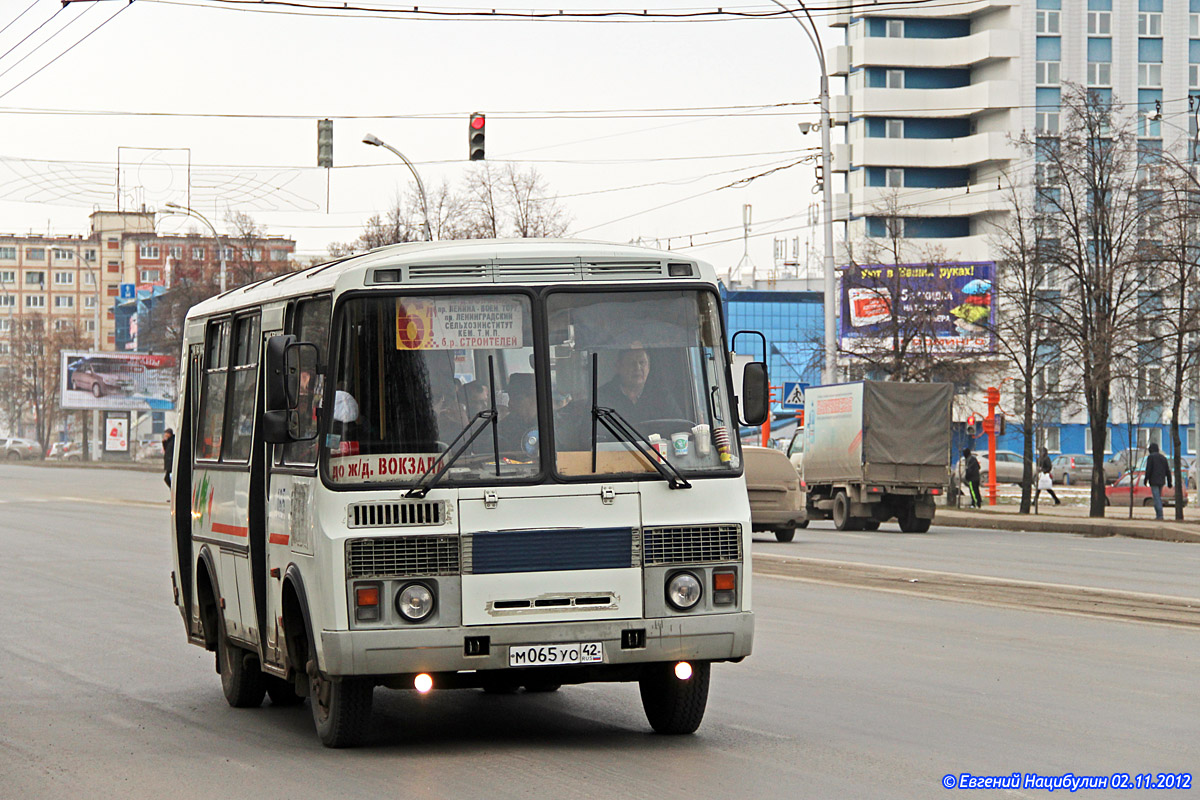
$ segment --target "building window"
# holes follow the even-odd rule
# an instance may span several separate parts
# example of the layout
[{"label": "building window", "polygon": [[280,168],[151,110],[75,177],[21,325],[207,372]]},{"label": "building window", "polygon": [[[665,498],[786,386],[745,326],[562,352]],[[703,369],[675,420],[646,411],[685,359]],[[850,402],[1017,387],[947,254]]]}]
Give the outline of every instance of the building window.
[{"label": "building window", "polygon": [[[1092,430],[1089,424],[1085,429],[1085,452],[1090,454],[1094,451]],[[1105,449],[1105,454],[1112,454],[1112,435],[1106,436]]]},{"label": "building window", "polygon": [[1035,125],[1038,133],[1058,133],[1059,129],[1060,113],[1058,109],[1053,111],[1037,111],[1035,117]]},{"label": "building window", "polygon": [[1159,427],[1139,427],[1137,435],[1138,443],[1138,448],[1144,450],[1152,443],[1158,445],[1161,449],[1162,441],[1162,429]]},{"label": "building window", "polygon": [[16,274],[14,270],[2,270],[0,273],[0,283],[15,283],[16,279]]},{"label": "building window", "polygon": [[899,139],[904,138],[904,124],[903,120],[886,120],[885,127],[885,132],[886,138],[890,138]]},{"label": "building window", "polygon": [[107,266],[108,272],[113,273],[119,273],[120,269],[119,262],[115,261],[109,261]]},{"label": "building window", "polygon": [[195,260],[204,260],[205,256],[205,249],[202,247],[192,247],[192,258]]},{"label": "building window", "polygon": [[1193,13],[1189,15],[1189,34],[1190,38],[1200,38],[1200,14]]},{"label": "building window", "polygon": [[59,295],[54,297],[54,308],[75,308],[74,296],[70,295]]},{"label": "building window", "polygon": [[69,286],[74,285],[74,273],[70,272],[64,272],[60,271],[54,273],[54,285]]},{"label": "building window", "polygon": [[886,170],[885,185],[890,188],[899,188],[903,186],[904,170],[897,168],[890,168]]},{"label": "building window", "polygon": [[1111,11],[1088,11],[1087,18],[1087,34],[1094,35],[1106,36],[1111,35]]},{"label": "building window", "polygon": [[1138,67],[1139,87],[1153,87],[1157,88],[1162,86],[1162,64],[1154,63],[1139,63]]},{"label": "building window", "polygon": [[25,285],[44,285],[45,281],[45,273],[42,271],[25,271]]},{"label": "building window", "polygon": [[1087,66],[1087,82],[1089,87],[1110,87],[1112,82],[1111,79],[1111,70],[1112,66],[1111,62],[1089,62]]},{"label": "building window", "polygon": [[73,321],[65,319],[55,319],[54,329],[57,331],[65,331],[73,329],[74,325]]},{"label": "building window", "polygon": [[97,252],[94,248],[90,248],[84,251],[84,261],[95,261],[97,257]]},{"label": "building window", "polygon": [[45,248],[26,248],[25,255],[26,260],[39,261],[45,261],[46,257]]},{"label": "building window", "polygon": [[1141,12],[1138,16],[1138,35],[1142,37],[1158,37],[1162,35],[1161,23],[1162,21],[1162,14],[1157,12]]},{"label": "building window", "polygon": [[905,34],[904,21],[902,20],[888,20],[886,24],[886,36],[889,38],[903,38]]},{"label": "building window", "polygon": [[261,260],[261,249],[257,248],[248,248],[243,251],[245,258],[251,261],[257,261]]},{"label": "building window", "polygon": [[[272,250],[272,259],[276,261],[287,261],[289,257],[289,251],[282,249]],[[888,121],[888,136],[891,137],[891,125],[894,123],[899,126],[899,130],[902,131],[902,125],[901,121],[896,120]],[[897,139],[901,137],[893,137]]]},{"label": "building window", "polygon": [[1200,88],[1200,65],[1196,64],[1189,64],[1189,87],[1192,89],[1196,89]]},{"label": "building window", "polygon": [[85,331],[90,332],[95,332],[96,328],[95,320],[86,320],[83,325]]},{"label": "building window", "polygon": [[68,260],[72,260],[74,257],[74,251],[57,248],[52,248],[52,258],[57,261]]},{"label": "building window", "polygon": [[3,295],[0,295],[0,307],[6,307],[10,308],[15,306],[15,296],[11,294],[7,294]]},{"label": "building window", "polygon": [[41,295],[25,295],[25,308],[46,308],[45,296]]},{"label": "building window", "polygon": [[88,295],[83,298],[83,304],[84,308],[88,309],[92,309],[96,307],[97,303],[97,298],[93,295]]},{"label": "building window", "polygon": [[1056,427],[1049,427],[1042,429],[1043,437],[1043,441],[1042,446],[1046,448],[1048,452],[1055,453],[1061,452],[1060,447],[1060,429]]},{"label": "building window", "polygon": [[1038,61],[1036,64],[1036,81],[1037,85],[1058,85],[1060,82],[1060,70],[1061,62],[1055,61]]},{"label": "building window", "polygon": [[1037,34],[1060,34],[1060,11],[1056,10],[1037,10],[1036,15]]},{"label": "building window", "polygon": [[82,274],[82,284],[85,286],[95,286],[96,282],[94,272],[89,271]]},{"label": "building window", "polygon": [[11,330],[11,318],[7,317],[3,318],[0,318],[0,332],[6,332]]},{"label": "building window", "polygon": [[234,252],[232,247],[223,247],[218,249],[218,258],[221,260],[230,261],[234,259]]},{"label": "building window", "polygon": [[9,247],[0,247],[0,259],[11,260],[15,260],[17,256],[17,251],[16,247]]},{"label": "building window", "polygon": [[183,258],[183,246],[171,246],[169,249],[169,254],[172,259],[179,260]]},{"label": "building window", "polygon": [[155,259],[159,258],[159,249],[158,245],[142,244],[139,249],[139,257],[145,259]]},{"label": "building window", "polygon": [[140,270],[140,278],[143,283],[152,283],[157,282],[160,278],[160,274],[159,270]]}]

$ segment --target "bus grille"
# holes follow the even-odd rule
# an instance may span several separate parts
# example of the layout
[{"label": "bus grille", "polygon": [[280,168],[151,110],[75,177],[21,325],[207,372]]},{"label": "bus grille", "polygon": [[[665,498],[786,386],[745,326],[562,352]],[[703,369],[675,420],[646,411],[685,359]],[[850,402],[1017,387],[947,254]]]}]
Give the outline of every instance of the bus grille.
[{"label": "bus grille", "polygon": [[560,529],[480,532],[463,536],[463,573],[484,574],[626,568],[640,566],[640,539],[635,528],[615,527],[594,529]]},{"label": "bus grille", "polygon": [[412,502],[382,501],[351,504],[348,509],[348,527],[353,528],[367,528],[436,525],[442,525],[445,517],[445,501],[422,501]]},{"label": "bus grille", "polygon": [[646,565],[664,565],[740,561],[741,557],[741,528],[737,525],[712,525],[704,526],[650,527],[643,530],[643,558]]},{"label": "bus grille", "polygon": [[446,575],[456,575],[460,572],[459,541],[457,536],[412,536],[402,537],[350,539],[347,543],[347,572],[349,578],[368,577],[400,577]]}]

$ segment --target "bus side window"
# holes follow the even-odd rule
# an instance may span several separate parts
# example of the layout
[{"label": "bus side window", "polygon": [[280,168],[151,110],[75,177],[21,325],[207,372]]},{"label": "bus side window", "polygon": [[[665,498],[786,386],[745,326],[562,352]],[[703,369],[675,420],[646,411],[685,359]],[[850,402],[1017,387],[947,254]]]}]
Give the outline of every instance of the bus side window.
[{"label": "bus side window", "polygon": [[225,320],[209,323],[205,348],[204,377],[195,452],[197,460],[218,460],[221,454],[226,398],[226,387],[230,321]]},{"label": "bus side window", "polygon": [[235,320],[231,369],[228,412],[225,422],[223,461],[242,462],[248,460],[252,444],[256,391],[257,367],[260,349],[259,318],[257,314],[239,317]]},{"label": "bus side window", "polygon": [[[318,351],[318,373],[323,374],[328,368],[328,356],[329,334],[331,323],[331,300],[328,296],[301,301],[294,310],[292,331],[298,340],[314,344]],[[310,466],[316,464],[318,449],[318,440],[312,439],[307,441],[291,442],[284,446],[283,460],[285,464],[296,466]],[[323,397],[317,396],[312,413],[316,415]]]}]

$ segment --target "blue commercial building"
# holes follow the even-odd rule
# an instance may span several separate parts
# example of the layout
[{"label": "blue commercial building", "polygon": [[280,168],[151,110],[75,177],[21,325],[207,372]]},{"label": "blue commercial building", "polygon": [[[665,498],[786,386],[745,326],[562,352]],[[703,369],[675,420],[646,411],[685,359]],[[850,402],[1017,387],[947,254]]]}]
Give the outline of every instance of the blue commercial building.
[{"label": "blue commercial building", "polygon": [[[821,363],[823,356],[823,296],[822,292],[777,290],[729,290],[722,288],[722,296],[731,348],[733,335],[740,330],[760,331],[766,336],[768,373],[772,386],[781,386],[786,382],[797,382],[815,385],[820,383]],[[758,355],[748,349],[752,340],[744,336],[738,343],[745,355]],[[758,348],[758,343],[754,340],[753,347]]]}]

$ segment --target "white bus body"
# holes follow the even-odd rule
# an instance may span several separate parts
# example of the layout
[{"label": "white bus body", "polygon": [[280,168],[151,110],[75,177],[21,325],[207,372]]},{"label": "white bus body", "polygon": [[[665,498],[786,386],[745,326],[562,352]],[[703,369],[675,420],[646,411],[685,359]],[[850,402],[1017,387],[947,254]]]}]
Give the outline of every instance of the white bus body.
[{"label": "white bus body", "polygon": [[[638,680],[650,725],[664,733],[691,733],[702,721],[711,662],[738,661],[752,651],[750,513],[738,449],[738,419],[715,274],[707,264],[655,250],[576,241],[520,240],[399,244],[230,291],[197,305],[188,313],[181,364],[181,419],[173,471],[173,586],[190,642],[214,651],[226,698],[234,706],[299,703],[310,697],[318,733],[328,746],[353,745],[363,739],[374,687],[551,691],[561,684]],[[754,400],[742,400],[745,422],[761,421]]]}]

